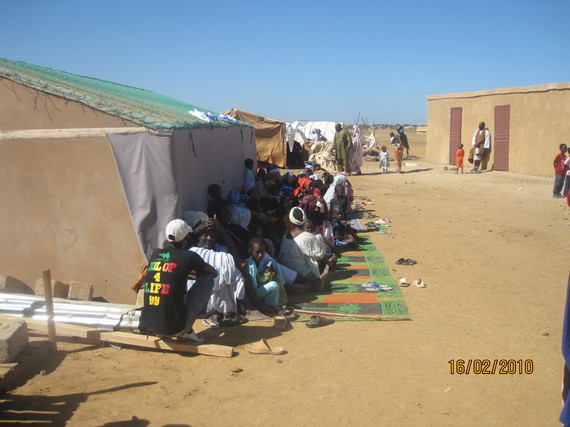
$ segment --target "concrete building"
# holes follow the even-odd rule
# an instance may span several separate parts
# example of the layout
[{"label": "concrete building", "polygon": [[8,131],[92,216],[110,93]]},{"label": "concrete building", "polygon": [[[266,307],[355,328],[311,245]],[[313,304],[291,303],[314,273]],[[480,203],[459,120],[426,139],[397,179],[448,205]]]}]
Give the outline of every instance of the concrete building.
[{"label": "concrete building", "polygon": [[554,83],[535,86],[510,88],[427,96],[427,128],[426,161],[434,163],[455,164],[455,153],[459,142],[463,143],[466,152],[465,167],[468,168],[467,155],[471,147],[474,132],[481,121],[485,122],[491,133],[491,149],[487,169],[507,171],[542,176],[551,176],[553,172],[552,164],[560,143],[570,144],[570,83]]}]

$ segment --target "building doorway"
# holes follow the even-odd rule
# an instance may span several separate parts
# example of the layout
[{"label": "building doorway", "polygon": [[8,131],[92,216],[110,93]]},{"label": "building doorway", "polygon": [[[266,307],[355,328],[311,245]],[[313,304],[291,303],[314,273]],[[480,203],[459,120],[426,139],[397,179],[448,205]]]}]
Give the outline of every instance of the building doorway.
[{"label": "building doorway", "polygon": [[449,151],[449,165],[455,165],[455,155],[458,148],[459,143],[461,143],[462,119],[462,107],[455,107],[450,109],[450,138],[449,142],[450,146]]},{"label": "building doorway", "polygon": [[510,124],[510,105],[504,105],[502,106],[496,106],[494,113],[494,146],[492,149],[494,153],[493,164],[493,169],[503,171],[509,171],[509,146]]}]

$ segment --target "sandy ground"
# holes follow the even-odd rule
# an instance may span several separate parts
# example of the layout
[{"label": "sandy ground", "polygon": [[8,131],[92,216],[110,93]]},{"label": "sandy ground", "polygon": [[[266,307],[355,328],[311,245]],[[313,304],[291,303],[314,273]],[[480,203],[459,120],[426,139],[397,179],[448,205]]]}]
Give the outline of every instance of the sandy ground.
[{"label": "sandy ground", "polygon": [[[61,425],[91,426],[142,425],[240,426],[363,425],[441,426],[517,425],[522,426],[555,425],[561,409],[560,386],[563,363],[560,347],[568,268],[568,232],[569,210],[562,201],[551,198],[552,179],[497,172],[457,175],[441,166],[416,161],[403,167],[405,174],[380,175],[377,163],[365,163],[363,175],[351,177],[356,196],[369,196],[377,216],[392,218],[391,235],[372,234],[372,239],[385,258],[395,278],[424,279],[428,286],[423,289],[412,286],[402,289],[413,320],[407,321],[340,322],[315,330],[295,322],[291,330],[280,332],[264,321],[204,332],[209,342],[237,346],[237,355],[230,359],[100,347],[70,341],[60,343],[60,351],[39,367],[39,373],[4,397],[13,399],[12,408],[53,412],[42,415]],[[450,359],[532,360],[533,374],[450,374]],[[271,344],[285,347],[289,354],[281,356],[250,355],[242,346],[265,337]],[[393,263],[401,257],[418,260],[416,266],[398,266]],[[422,158],[426,146],[412,142],[412,153]]]}]

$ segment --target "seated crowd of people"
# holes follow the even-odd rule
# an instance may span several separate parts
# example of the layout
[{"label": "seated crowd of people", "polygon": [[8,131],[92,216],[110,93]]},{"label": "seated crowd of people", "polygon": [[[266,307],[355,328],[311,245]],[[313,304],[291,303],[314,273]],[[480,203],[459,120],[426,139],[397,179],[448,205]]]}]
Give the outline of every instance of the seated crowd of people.
[{"label": "seated crowd of people", "polygon": [[144,294],[144,305],[141,317],[141,331],[150,335],[163,336],[176,336],[201,341],[191,328],[198,315],[205,315],[210,326],[221,326],[245,322],[246,309],[255,309],[268,315],[283,312],[292,293],[322,291],[334,272],[339,247],[356,244],[359,238],[347,222],[347,217],[352,214],[353,189],[345,174],[316,173],[314,164],[308,163],[298,175],[288,172],[283,174],[277,169],[266,170],[260,167],[255,173],[253,159],[246,159],[242,185],[223,195],[221,186],[214,184],[208,185],[208,202],[206,212],[190,211],[168,224],[166,231],[167,238],[174,248],[158,248],[150,258],[145,278],[141,282]]}]

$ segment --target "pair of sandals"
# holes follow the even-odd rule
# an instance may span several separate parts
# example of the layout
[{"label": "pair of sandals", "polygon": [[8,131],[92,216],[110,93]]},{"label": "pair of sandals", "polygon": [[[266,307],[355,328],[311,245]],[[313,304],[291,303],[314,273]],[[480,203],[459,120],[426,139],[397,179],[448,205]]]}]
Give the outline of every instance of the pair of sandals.
[{"label": "pair of sandals", "polygon": [[[426,283],[421,279],[417,279],[413,281],[413,283],[414,285],[419,288],[424,288],[426,287]],[[405,278],[401,278],[399,283],[401,287],[407,287],[410,285]]]},{"label": "pair of sandals", "polygon": [[414,265],[418,262],[412,259],[408,259],[400,258],[395,263],[395,264],[402,265]]},{"label": "pair of sandals", "polygon": [[217,313],[217,314],[210,316],[204,323],[209,326],[214,328],[219,327],[233,326],[243,324],[248,322],[247,317],[237,313],[231,313],[225,314],[221,313]]},{"label": "pair of sandals", "polygon": [[394,290],[390,286],[377,283],[378,282],[371,281],[361,285],[366,291],[371,292],[381,292],[390,291]]}]

